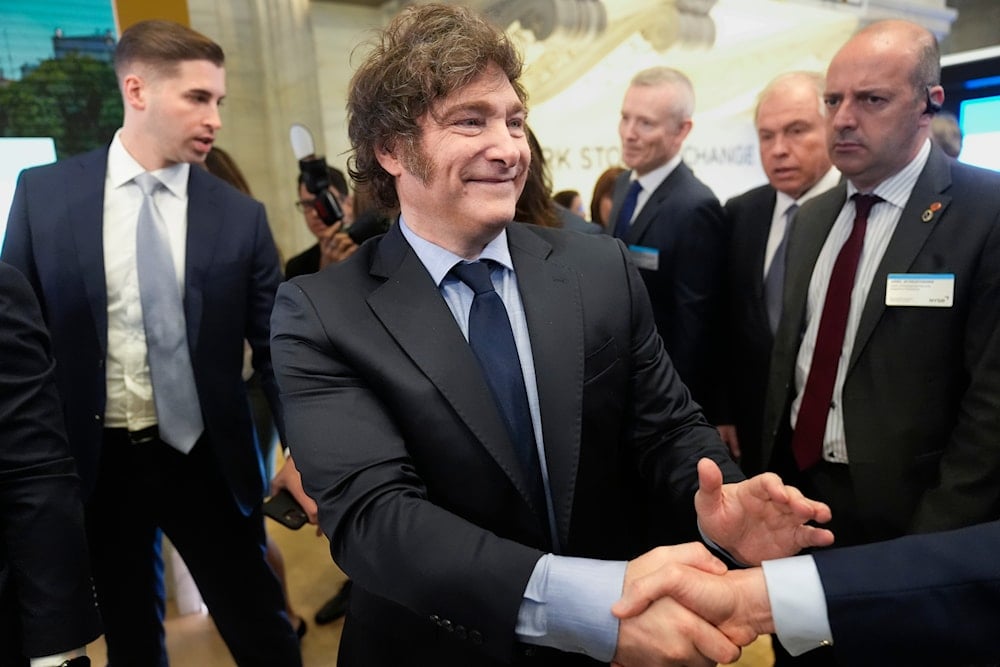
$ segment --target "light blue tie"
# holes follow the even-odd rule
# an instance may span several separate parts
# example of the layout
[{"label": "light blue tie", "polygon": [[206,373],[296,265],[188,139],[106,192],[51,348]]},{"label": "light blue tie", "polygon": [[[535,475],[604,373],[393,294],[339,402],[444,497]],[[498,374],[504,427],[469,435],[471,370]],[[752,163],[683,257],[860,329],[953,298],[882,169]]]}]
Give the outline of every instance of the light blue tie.
[{"label": "light blue tie", "polygon": [[140,295],[147,346],[147,352],[160,438],[175,449],[187,454],[194,447],[204,428],[187,341],[185,317],[165,224],[154,202],[153,193],[163,185],[155,176],[144,172],[133,179],[143,192],[143,200],[138,219],[136,242],[136,255]]}]

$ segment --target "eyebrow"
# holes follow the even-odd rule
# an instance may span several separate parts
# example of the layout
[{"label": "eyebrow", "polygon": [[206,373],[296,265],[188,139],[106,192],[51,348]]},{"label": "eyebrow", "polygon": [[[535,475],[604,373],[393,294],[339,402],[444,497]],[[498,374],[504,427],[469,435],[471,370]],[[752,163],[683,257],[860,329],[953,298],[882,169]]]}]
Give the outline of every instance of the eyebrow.
[{"label": "eyebrow", "polygon": [[[445,110],[440,116],[440,120],[447,120],[459,115],[466,113],[475,113],[483,115],[487,115],[493,112],[496,107],[492,104],[486,102],[476,101],[458,104]],[[506,115],[527,114],[526,107],[520,103],[509,105],[506,111]]]}]

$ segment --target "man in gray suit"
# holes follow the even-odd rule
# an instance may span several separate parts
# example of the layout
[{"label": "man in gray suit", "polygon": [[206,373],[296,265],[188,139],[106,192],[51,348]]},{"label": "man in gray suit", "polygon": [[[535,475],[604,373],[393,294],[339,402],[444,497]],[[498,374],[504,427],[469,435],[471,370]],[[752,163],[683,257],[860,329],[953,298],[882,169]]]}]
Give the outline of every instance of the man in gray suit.
[{"label": "man in gray suit", "polygon": [[1000,509],[1000,411],[1000,184],[1000,175],[952,162],[929,141],[930,121],[943,101],[937,42],[925,29],[904,21],[885,21],[868,26],[839,50],[828,69],[825,96],[830,155],[848,181],[802,206],[789,241],[783,315],[776,334],[766,403],[763,453],[771,468],[831,505],[839,545],[865,543],[911,533],[953,528],[997,518]]},{"label": "man in gray suit", "polygon": [[731,225],[727,271],[727,326],[723,334],[725,360],[725,395],[719,415],[719,430],[746,474],[755,474],[763,470],[760,452],[763,408],[774,331],[780,315],[788,231],[793,223],[795,213],[802,204],[837,184],[840,175],[831,165],[826,146],[823,94],[824,77],[818,72],[786,72],[769,83],[759,95],[755,116],[761,163],[769,182],[732,198],[724,205]]}]

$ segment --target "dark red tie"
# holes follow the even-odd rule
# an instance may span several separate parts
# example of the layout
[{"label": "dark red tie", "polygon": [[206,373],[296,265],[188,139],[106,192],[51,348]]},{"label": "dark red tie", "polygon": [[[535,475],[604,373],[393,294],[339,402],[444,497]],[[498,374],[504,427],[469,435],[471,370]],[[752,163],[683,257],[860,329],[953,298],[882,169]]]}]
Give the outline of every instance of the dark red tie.
[{"label": "dark red tie", "polygon": [[839,361],[841,356],[855,278],[864,242],[868,216],[873,205],[883,199],[875,195],[854,194],[853,198],[856,212],[852,230],[836,258],[828,286],[809,372],[792,439],[792,451],[799,469],[805,470],[819,463],[821,459],[827,420],[830,409]]}]

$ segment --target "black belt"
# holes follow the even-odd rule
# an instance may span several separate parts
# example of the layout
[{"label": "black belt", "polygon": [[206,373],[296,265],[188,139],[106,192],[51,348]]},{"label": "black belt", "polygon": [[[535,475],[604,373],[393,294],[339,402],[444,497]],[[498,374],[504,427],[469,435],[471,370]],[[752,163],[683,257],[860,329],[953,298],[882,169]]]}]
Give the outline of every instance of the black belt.
[{"label": "black belt", "polygon": [[128,431],[122,428],[110,428],[105,431],[119,433],[128,439],[130,443],[135,445],[146,444],[159,439],[158,425],[154,425],[135,431]]}]

